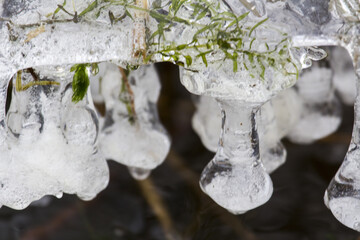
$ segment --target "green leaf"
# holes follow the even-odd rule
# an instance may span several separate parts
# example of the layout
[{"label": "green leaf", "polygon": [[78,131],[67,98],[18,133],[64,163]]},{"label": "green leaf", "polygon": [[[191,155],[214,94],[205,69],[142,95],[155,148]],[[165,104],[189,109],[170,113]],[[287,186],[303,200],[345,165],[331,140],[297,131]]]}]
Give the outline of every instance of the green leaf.
[{"label": "green leaf", "polygon": [[255,29],[268,20],[268,18],[266,18],[256,24],[252,27],[249,33],[249,35],[250,37],[252,33]]},{"label": "green leaf", "polygon": [[159,13],[156,11],[150,11],[150,13],[149,13],[151,17],[155,19],[161,23],[162,22],[166,23],[170,23],[170,21],[168,20],[166,15]]},{"label": "green leaf", "polygon": [[[55,15],[56,14],[62,9],[59,7],[54,11],[53,16],[54,18]],[[65,2],[63,2],[62,6],[63,8],[66,4],[66,0],[63,1]]]},{"label": "green leaf", "polygon": [[203,62],[204,63],[206,67],[208,67],[208,63],[206,57],[206,55],[212,52],[212,50],[209,51],[205,52],[203,52],[201,53],[196,56],[197,57],[201,57]]},{"label": "green leaf", "polygon": [[83,16],[89,12],[93,10],[97,7],[98,3],[98,1],[96,0],[95,1],[91,3],[88,7],[79,14],[79,17]]},{"label": "green leaf", "polygon": [[181,44],[183,45],[178,45],[176,48],[176,50],[181,50],[185,49],[188,45],[189,44]]},{"label": "green leaf", "polygon": [[205,17],[208,12],[208,8],[205,9],[197,16],[196,21],[200,20],[204,17]]},{"label": "green leaf", "polygon": [[184,56],[186,60],[186,65],[189,66],[192,64],[192,57],[189,55],[185,55],[187,56]]},{"label": "green leaf", "polygon": [[134,19],[130,13],[126,8],[125,10],[125,14],[133,20],[134,20]]},{"label": "green leaf", "polygon": [[74,65],[71,69],[71,71],[75,71],[72,84],[73,93],[72,100],[75,104],[76,103],[82,100],[85,96],[89,87],[90,83],[87,71],[87,64],[76,64],[78,65]]}]

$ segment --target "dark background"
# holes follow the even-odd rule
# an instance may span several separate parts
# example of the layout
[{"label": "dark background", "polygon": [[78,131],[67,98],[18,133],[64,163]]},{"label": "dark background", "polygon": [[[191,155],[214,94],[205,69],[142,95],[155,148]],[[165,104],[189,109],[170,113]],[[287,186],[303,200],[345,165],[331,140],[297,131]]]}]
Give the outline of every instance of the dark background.
[{"label": "dark background", "polygon": [[61,200],[49,196],[50,202],[46,207],[30,207],[22,211],[17,211],[4,207],[0,209],[0,240],[12,240],[16,239],[27,240],[150,240],[155,239],[178,240],[182,239],[203,240],[257,240],[360,240],[360,234],[345,227],[335,219],[323,203],[323,193],[344,157],[350,140],[353,121],[353,108],[343,106],[343,121],[339,130],[334,134],[311,145],[296,145],[284,140],[288,153],[287,162],[271,175],[274,185],[273,196],[268,203],[243,215],[235,216],[218,206],[200,190],[198,182],[201,171],[214,154],[206,150],[191,127],[191,118],[195,109],[192,103],[190,93],[179,83],[177,66],[167,63],[157,64],[162,83],[162,92],[159,102],[159,112],[161,120],[172,138],[172,149],[166,161],[154,171],[149,179],[144,181],[135,181],[129,174],[125,167],[110,160],[109,164],[111,175],[110,183],[106,190],[100,193],[97,198],[89,202],[83,202],[75,196],[65,195]]}]

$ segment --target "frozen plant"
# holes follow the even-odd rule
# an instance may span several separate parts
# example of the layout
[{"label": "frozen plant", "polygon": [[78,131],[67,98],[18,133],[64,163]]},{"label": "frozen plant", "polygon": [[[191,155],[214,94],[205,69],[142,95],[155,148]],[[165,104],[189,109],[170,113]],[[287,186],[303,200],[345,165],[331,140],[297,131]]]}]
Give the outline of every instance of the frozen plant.
[{"label": "frozen plant", "polygon": [[135,179],[145,179],[150,173],[150,171],[162,163],[165,159],[170,147],[170,140],[158,117],[156,104],[160,91],[160,84],[158,75],[153,65],[143,66],[136,70],[131,71],[120,68],[113,64],[104,64],[100,66],[106,69],[102,77],[101,86],[102,94],[105,100],[106,110],[106,114],[103,127],[100,138],[100,146],[106,158],[114,160],[129,167],[130,172]]}]

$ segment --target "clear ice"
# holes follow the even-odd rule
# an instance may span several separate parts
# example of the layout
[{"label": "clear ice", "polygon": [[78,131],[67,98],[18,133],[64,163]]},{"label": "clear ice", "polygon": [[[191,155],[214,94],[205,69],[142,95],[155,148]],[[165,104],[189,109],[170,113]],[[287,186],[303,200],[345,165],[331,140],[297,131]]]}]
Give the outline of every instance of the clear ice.
[{"label": "clear ice", "polygon": [[359,147],[360,141],[360,57],[360,28],[358,23],[360,19],[359,16],[360,4],[356,1],[348,0],[350,1],[340,0],[335,2],[338,14],[347,21],[345,28],[349,33],[349,34],[341,40],[341,44],[349,53],[352,59],[357,79],[356,85],[357,91],[357,95],[354,106],[355,113],[352,137],[348,151],[342,164],[325,192],[324,201],[335,217],[344,225],[357,231],[360,231],[360,216],[359,212],[360,206],[360,177],[359,179],[360,173],[360,151]]},{"label": "clear ice", "polygon": [[[170,146],[170,140],[165,130],[158,119],[157,108],[156,103],[160,93],[160,84],[158,75],[153,65],[142,66],[138,69],[131,72],[127,77],[124,70],[120,70],[119,67],[113,64],[105,64],[101,66],[106,68],[101,83],[102,95],[105,100],[106,110],[106,114],[100,137],[100,147],[107,159],[111,159],[128,166],[131,174],[137,179],[144,179],[149,175],[150,171],[162,163],[165,159],[168,153]],[[133,97],[134,103],[130,102]]]},{"label": "clear ice", "polygon": [[218,204],[234,214],[241,214],[259,206],[268,201],[272,194],[273,190],[272,182],[269,176],[266,172],[260,160],[258,139],[255,118],[255,113],[257,110],[258,106],[249,106],[236,100],[219,100],[223,115],[222,124],[222,130],[218,149],[215,156],[205,168],[202,173],[200,183],[202,190],[206,193]]},{"label": "clear ice", "polygon": [[[267,102],[257,112],[256,117],[259,119],[258,130],[260,142],[259,144],[260,148],[261,160],[267,172],[271,173],[274,171],[284,163],[286,159],[286,151],[283,145],[280,141],[279,129],[274,111],[273,102]],[[219,138],[221,130],[220,128],[222,119],[221,114],[221,109],[215,99],[205,96],[201,96],[196,103],[197,109],[192,119],[192,124],[194,129],[201,139],[205,147],[212,152],[216,152],[218,147]]]}]

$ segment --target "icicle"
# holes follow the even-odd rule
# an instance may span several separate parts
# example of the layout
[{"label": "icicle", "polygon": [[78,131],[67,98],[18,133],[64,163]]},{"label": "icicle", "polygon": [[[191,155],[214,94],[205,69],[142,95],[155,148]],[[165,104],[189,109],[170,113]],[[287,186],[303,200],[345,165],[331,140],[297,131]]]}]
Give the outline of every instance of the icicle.
[{"label": "icicle", "polygon": [[112,159],[129,167],[130,172],[134,178],[143,179],[149,175],[150,171],[162,163],[165,159],[170,147],[170,140],[166,132],[159,121],[157,113],[156,104],[160,91],[160,86],[159,79],[154,66],[143,66],[127,75],[124,69],[120,71],[118,67],[114,65],[107,65],[107,70],[103,78],[101,88],[105,101],[107,111],[104,124],[100,138],[100,146],[107,159]]},{"label": "icicle", "polygon": [[327,136],[336,131],[341,122],[341,106],[339,101],[335,95],[332,82],[333,74],[332,70],[328,67],[322,67],[317,64],[302,74],[296,86],[303,103],[303,107],[300,119],[296,126],[292,129],[288,135],[288,138],[293,142],[298,143],[307,144]]},{"label": "icicle", "polygon": [[130,173],[133,178],[139,180],[143,180],[147,178],[151,174],[151,170],[142,168],[130,167],[128,167]]},{"label": "icicle", "polygon": [[[360,37],[358,24],[351,23],[348,25],[353,26],[348,33],[347,37],[342,38],[342,44],[347,50],[352,58],[356,76],[357,76],[357,95],[354,107],[354,123],[351,142],[348,151],[342,164],[325,192],[324,201],[335,217],[344,225],[360,232],[360,152],[360,82]],[[338,0],[337,3],[344,3],[347,1]],[[360,6],[357,4],[357,10],[360,10]],[[350,0],[346,3],[355,3]],[[340,11],[340,15],[344,16],[343,12]],[[349,18],[343,17],[347,20]]]},{"label": "icicle", "polygon": [[222,130],[218,150],[214,158],[206,167],[202,173],[200,181],[200,185],[203,191],[209,195],[218,204],[234,214],[240,214],[264,204],[271,196],[273,189],[271,180],[268,174],[266,173],[260,160],[258,139],[255,118],[255,113],[259,106],[252,105],[234,100],[219,100],[223,115]]},{"label": "icicle", "polygon": [[[64,193],[76,194],[84,200],[89,200],[106,187],[108,182],[108,169],[105,159],[99,155],[96,145],[96,136],[85,134],[90,129],[96,128],[96,121],[93,117],[94,113],[86,98],[77,105],[71,102],[72,91],[71,86],[72,76],[68,67],[41,67],[33,69],[28,69],[18,72],[13,81],[13,91],[11,104],[7,116],[8,131],[6,141],[8,145],[8,152],[2,153],[2,159],[0,171],[0,204],[16,209],[22,209],[26,207],[32,202],[40,199],[46,195],[60,196]],[[90,118],[85,117],[85,114],[93,116]]]},{"label": "icicle", "polygon": [[334,86],[338,93],[343,103],[353,106],[356,96],[356,77],[352,61],[348,53],[344,48],[340,47],[332,48],[331,55],[331,66],[334,71]]},{"label": "icicle", "polygon": [[[3,74],[5,75],[0,75],[0,149],[3,147],[4,147],[6,137],[6,121],[5,123],[6,118],[5,114],[6,108],[6,104],[8,87],[10,80],[12,76],[11,74]],[[0,153],[1,152],[6,150],[0,150]],[[1,71],[1,67],[0,69]]]},{"label": "icicle", "polygon": [[[260,153],[262,162],[267,172],[271,173],[283,164],[286,158],[286,150],[280,141],[280,137],[278,133],[278,125],[274,114],[274,110],[271,102],[266,102],[260,109],[257,114],[259,124],[258,124],[260,144]],[[221,109],[213,97],[201,96],[196,104],[197,106],[197,110],[194,115],[192,121],[193,127],[194,129],[200,137],[205,147],[213,152],[217,152],[220,133],[221,119]]]}]

